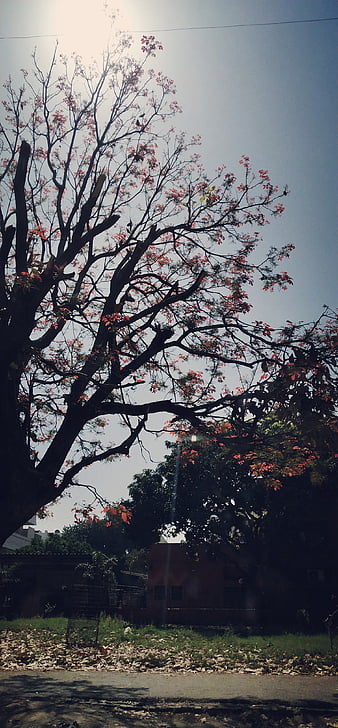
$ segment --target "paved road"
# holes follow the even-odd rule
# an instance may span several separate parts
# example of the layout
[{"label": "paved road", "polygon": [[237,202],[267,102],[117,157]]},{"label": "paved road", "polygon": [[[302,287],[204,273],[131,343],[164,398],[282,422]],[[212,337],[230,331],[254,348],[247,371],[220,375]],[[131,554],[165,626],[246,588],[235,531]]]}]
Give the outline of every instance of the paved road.
[{"label": "paved road", "polygon": [[217,702],[225,703],[246,702],[254,703],[275,701],[281,703],[312,706],[329,705],[338,709],[338,678],[329,676],[318,676],[227,674],[190,673],[186,674],[136,673],[126,673],[95,671],[68,672],[64,671],[30,671],[0,671],[0,696],[3,700],[12,692],[42,700],[54,694],[67,699],[93,699],[111,701],[127,701],[144,702],[164,699],[168,701]]}]

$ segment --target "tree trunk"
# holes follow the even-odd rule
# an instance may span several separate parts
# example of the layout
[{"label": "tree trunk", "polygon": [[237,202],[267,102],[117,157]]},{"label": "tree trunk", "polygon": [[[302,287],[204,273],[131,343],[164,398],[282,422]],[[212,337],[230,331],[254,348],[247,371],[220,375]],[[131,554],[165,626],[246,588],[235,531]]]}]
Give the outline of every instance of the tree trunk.
[{"label": "tree trunk", "polygon": [[18,412],[14,406],[14,398],[11,390],[14,382],[7,380],[5,386],[0,387],[0,421],[4,424],[0,444],[1,453],[0,510],[1,517],[0,522],[0,546],[13,533],[37,513],[42,506],[55,499],[57,495],[54,488],[35,470],[34,463],[31,459],[24,430]]},{"label": "tree trunk", "polygon": [[48,503],[56,497],[57,493],[54,494],[49,486],[39,482],[37,475],[32,468],[30,472],[27,468],[19,467],[14,467],[9,462],[9,466],[2,469],[3,475],[2,483],[0,491],[0,511],[1,515],[0,524],[0,546],[11,535],[37,513],[40,508]]}]

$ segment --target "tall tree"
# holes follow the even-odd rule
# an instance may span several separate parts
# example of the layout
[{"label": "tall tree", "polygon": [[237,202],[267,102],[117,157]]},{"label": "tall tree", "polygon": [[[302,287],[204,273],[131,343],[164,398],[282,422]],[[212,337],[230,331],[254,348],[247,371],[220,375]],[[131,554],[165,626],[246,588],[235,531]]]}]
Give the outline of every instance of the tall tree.
[{"label": "tall tree", "polygon": [[[266,250],[259,232],[268,220],[281,214],[287,189],[279,191],[263,168],[254,175],[248,157],[241,158],[243,174],[240,181],[222,165],[211,180],[199,162],[198,138],[188,140],[172,128],[172,118],[179,110],[172,81],[146,67],[159,45],[152,36],[142,38],[143,63],[128,57],[128,42],[123,36],[98,64],[85,68],[79,56],[69,61],[55,52],[50,67],[44,72],[34,54],[32,72],[23,71],[22,87],[5,84],[4,117],[1,125],[0,200],[0,401],[2,486],[0,495],[1,519],[0,542],[42,507],[51,502],[76,483],[82,470],[94,463],[128,453],[153,414],[163,413],[201,429],[213,415],[229,416],[251,405],[263,411],[280,393],[269,393],[267,382],[258,383],[262,366],[269,382],[294,357],[293,369],[311,376],[318,367],[316,327],[290,326],[274,333],[264,322],[250,322],[247,288],[259,279],[266,290],[289,285],[288,273],[277,271],[277,263],[290,253],[291,245]],[[242,370],[243,390],[232,390],[227,368]],[[328,382],[328,369],[318,374],[318,389]]]}]

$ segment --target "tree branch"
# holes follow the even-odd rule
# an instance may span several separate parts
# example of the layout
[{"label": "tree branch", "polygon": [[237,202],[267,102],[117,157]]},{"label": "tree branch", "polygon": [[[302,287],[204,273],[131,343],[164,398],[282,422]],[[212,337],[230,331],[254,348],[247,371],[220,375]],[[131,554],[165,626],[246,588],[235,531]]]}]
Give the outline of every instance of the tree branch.
[{"label": "tree branch", "polygon": [[9,254],[15,234],[15,226],[9,226],[3,231],[2,238],[2,244],[0,248],[0,307],[5,308],[8,301],[5,288],[6,287],[5,276],[5,269]]},{"label": "tree branch", "polygon": [[69,469],[65,475],[58,489],[60,494],[71,485],[74,477],[84,468],[96,462],[100,462],[107,459],[107,458],[119,455],[128,455],[130,448],[137,438],[144,427],[147,420],[147,413],[143,415],[141,420],[137,423],[136,427],[132,429],[129,435],[120,445],[109,448],[103,452],[82,458],[81,461]]},{"label": "tree branch", "polygon": [[28,225],[27,210],[25,196],[25,183],[26,179],[28,162],[31,150],[30,146],[26,141],[22,141],[20,149],[18,162],[16,172],[14,179],[14,188],[16,207],[16,219],[17,223],[16,230],[16,271],[17,275],[27,270],[27,241]]}]

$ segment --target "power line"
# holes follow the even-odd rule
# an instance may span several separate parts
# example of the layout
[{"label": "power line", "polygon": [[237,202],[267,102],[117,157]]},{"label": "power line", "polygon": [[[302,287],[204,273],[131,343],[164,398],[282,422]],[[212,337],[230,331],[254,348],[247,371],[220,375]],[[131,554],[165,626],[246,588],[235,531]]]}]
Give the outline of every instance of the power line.
[{"label": "power line", "polygon": [[[244,23],[220,25],[200,26],[190,26],[167,28],[161,28],[142,30],[128,30],[124,32],[132,33],[145,33],[170,32],[201,30],[226,29],[249,27],[259,27],[297,24],[314,23],[336,21],[338,17],[331,17],[329,18],[318,18],[298,20],[275,21],[259,22]],[[65,34],[41,34],[39,35],[27,35],[5,36],[0,36],[0,40],[25,39],[56,37],[61,37]]]},{"label": "power line", "polygon": [[55,37],[53,38],[58,37],[63,34],[42,34],[38,35],[37,34],[33,35],[27,35],[7,36],[0,36],[0,40],[25,39],[44,38]]},{"label": "power line", "polygon": [[126,31],[134,33],[174,32],[178,31],[195,30],[222,29],[248,27],[283,25],[307,23],[314,23],[332,21],[338,20],[338,17],[331,17],[329,18],[322,18],[298,20],[280,21],[258,22],[234,24],[209,26],[193,26],[170,28],[159,28],[151,30],[142,30]]}]

